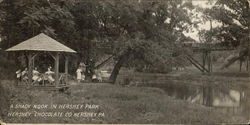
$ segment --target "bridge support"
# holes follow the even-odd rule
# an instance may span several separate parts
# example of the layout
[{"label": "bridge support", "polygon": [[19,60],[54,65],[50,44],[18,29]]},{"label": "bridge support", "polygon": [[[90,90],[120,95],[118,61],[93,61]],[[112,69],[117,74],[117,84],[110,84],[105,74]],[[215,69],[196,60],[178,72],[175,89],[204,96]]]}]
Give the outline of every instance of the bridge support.
[{"label": "bridge support", "polygon": [[208,72],[212,72],[212,60],[211,51],[204,50],[202,53],[202,62],[203,68],[204,66],[206,68],[207,66]]},{"label": "bridge support", "polygon": [[250,61],[249,62],[250,58],[248,55],[247,57],[247,58],[246,62],[247,60],[246,65],[246,70],[249,71]]},{"label": "bridge support", "polygon": [[205,67],[196,60],[191,56],[189,55],[187,55],[187,59],[197,68],[202,72],[209,72],[208,68],[207,70],[206,68],[207,67]]}]

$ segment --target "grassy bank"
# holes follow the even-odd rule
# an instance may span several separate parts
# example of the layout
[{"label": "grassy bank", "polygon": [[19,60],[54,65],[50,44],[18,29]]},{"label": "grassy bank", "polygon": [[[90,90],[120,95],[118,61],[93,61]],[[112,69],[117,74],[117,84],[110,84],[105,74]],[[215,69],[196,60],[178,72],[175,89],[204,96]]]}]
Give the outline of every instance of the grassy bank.
[{"label": "grassy bank", "polygon": [[133,86],[137,86],[151,84],[168,84],[189,85],[196,85],[203,86],[203,85],[223,88],[244,89],[250,89],[250,83],[249,85],[250,78],[250,74],[247,72],[213,72],[209,74],[208,73],[204,74],[199,71],[195,69],[185,69],[187,70],[179,71],[174,71],[170,73],[166,74],[154,73],[129,72],[121,72],[116,82],[117,84]]},{"label": "grassy bank", "polygon": [[[51,118],[31,117],[33,118],[25,117],[7,117],[6,114],[2,117],[6,122],[38,123],[180,123],[205,124],[225,122],[241,122],[246,120],[239,117],[234,117],[228,114],[224,114],[211,108],[196,104],[192,104],[181,100],[176,100],[166,95],[164,91],[158,88],[142,87],[138,88],[136,87],[123,87],[116,85],[101,83],[103,84],[89,84],[87,83],[70,86],[69,91],[63,93],[56,91],[45,91],[36,89],[16,88],[13,86],[11,81],[1,81],[4,90],[8,90],[11,94],[9,94],[10,101],[9,104],[95,104],[101,107],[97,110],[92,110],[95,112],[103,112],[106,116],[97,118],[78,118],[74,117],[68,118]],[[38,111],[48,111],[52,109],[41,109]],[[80,112],[77,108],[74,112]],[[22,109],[22,111],[27,111],[27,109]],[[15,110],[13,109],[9,111]]]}]

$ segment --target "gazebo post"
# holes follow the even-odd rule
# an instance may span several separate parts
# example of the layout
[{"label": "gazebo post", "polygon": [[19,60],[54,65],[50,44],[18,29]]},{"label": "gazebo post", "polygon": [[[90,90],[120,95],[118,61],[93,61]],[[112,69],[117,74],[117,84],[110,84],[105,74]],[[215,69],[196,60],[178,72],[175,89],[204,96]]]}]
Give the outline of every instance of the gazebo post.
[{"label": "gazebo post", "polygon": [[67,85],[68,81],[68,55],[65,55],[65,72],[66,78],[65,76],[66,83]]},{"label": "gazebo post", "polygon": [[31,84],[32,80],[32,56],[31,52],[28,52],[28,84]]},{"label": "gazebo post", "polygon": [[59,52],[56,52],[55,61],[55,81],[57,87],[59,84]]}]

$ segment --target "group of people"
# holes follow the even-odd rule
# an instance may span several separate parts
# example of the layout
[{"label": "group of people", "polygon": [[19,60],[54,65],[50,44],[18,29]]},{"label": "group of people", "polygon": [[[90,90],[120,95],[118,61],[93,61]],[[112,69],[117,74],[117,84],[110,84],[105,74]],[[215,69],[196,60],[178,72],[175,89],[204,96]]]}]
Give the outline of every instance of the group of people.
[{"label": "group of people", "polygon": [[[84,64],[83,66],[81,65],[80,64],[76,71],[76,77],[79,84],[80,82],[85,80],[86,76],[85,77],[86,67]],[[92,81],[95,82],[102,82],[102,78],[101,74],[99,70],[95,69],[92,76]],[[90,71],[88,71],[86,72],[90,73]]]},{"label": "group of people", "polygon": [[[48,83],[52,83],[56,80],[53,77],[54,72],[50,69],[52,69],[51,65],[44,74],[43,76],[37,69],[37,67],[34,68],[32,72],[32,81],[34,82],[38,82],[39,84],[42,80],[46,80],[50,82]],[[18,81],[22,81],[26,83],[28,83],[28,68],[25,68],[22,72],[20,69],[16,71],[16,76]]]},{"label": "group of people", "polygon": [[[53,67],[49,66],[46,72],[43,74],[38,71],[37,67],[34,68],[32,72],[32,83],[36,83],[34,82],[40,83],[44,80],[46,80],[50,82],[48,83],[52,83],[56,80],[53,77],[54,72],[51,70],[52,68]],[[28,83],[28,68],[24,68],[23,72],[21,69],[20,69],[16,71],[16,75],[17,79],[19,82],[23,81],[24,83]],[[80,82],[85,80],[85,76],[86,66],[81,66],[81,65],[77,68],[76,73],[77,80],[80,84]],[[102,78],[101,74],[99,70],[95,69],[92,76],[92,81],[95,82],[102,82]]]}]

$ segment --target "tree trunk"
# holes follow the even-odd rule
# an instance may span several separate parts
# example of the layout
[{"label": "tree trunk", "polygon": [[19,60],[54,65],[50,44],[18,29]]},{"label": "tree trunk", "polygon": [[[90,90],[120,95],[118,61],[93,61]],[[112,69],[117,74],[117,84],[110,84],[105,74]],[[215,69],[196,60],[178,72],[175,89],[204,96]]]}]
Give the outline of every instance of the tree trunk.
[{"label": "tree trunk", "polygon": [[120,57],[119,57],[118,61],[115,65],[110,77],[109,80],[111,82],[114,84],[116,80],[120,70],[125,61],[129,58],[130,53],[128,52],[126,53]]},{"label": "tree trunk", "polygon": [[87,63],[85,74],[85,78],[87,81],[91,81],[92,79],[92,77],[94,73],[94,69],[95,63],[92,59],[88,58]]},{"label": "tree trunk", "polygon": [[243,61],[240,59],[240,65],[239,70],[241,73],[242,65]]}]

